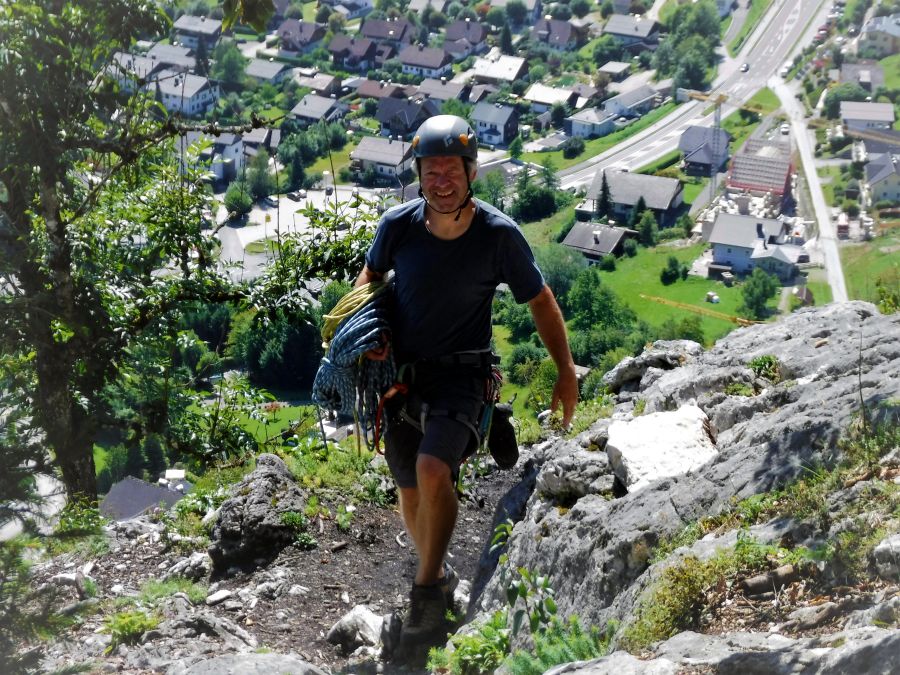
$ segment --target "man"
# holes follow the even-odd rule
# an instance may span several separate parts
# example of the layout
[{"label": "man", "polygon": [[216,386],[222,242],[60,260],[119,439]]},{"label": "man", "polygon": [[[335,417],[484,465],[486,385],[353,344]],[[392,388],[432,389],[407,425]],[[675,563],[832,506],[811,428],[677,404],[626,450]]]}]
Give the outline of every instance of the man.
[{"label": "man", "polygon": [[452,592],[458,580],[444,560],[457,517],[457,498],[454,484],[461,461],[477,448],[477,421],[483,405],[485,380],[490,373],[491,305],[497,285],[507,283],[517,302],[528,302],[539,334],[557,367],[558,377],[552,396],[552,408],[562,407],[564,425],[570,422],[577,399],[577,384],[563,317],[518,226],[500,211],[472,197],[471,184],[477,172],[477,139],[468,122],[456,116],[440,115],[423,122],[412,142],[422,197],[389,210],[382,218],[356,286],[382,279],[388,271],[394,270],[393,350],[409,387],[402,409],[396,412],[385,437],[386,458],[398,487],[401,513],[419,559],[398,652],[423,651],[446,640],[445,616],[452,603]]}]

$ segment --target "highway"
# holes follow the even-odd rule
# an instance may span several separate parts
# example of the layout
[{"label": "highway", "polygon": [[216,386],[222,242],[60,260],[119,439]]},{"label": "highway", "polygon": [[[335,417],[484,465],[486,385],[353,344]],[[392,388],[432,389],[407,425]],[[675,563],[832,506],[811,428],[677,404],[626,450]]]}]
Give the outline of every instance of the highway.
[{"label": "highway", "polygon": [[[745,102],[774,76],[794,52],[811,41],[820,22],[827,12],[825,0],[775,0],[774,4],[750,37],[736,58],[730,58],[723,52],[718,75],[709,93],[712,97],[719,94],[727,95],[731,104],[723,104],[723,117]],[[679,136],[689,125],[711,125],[713,112],[704,114],[711,105],[705,102],[691,101],[683,104],[665,118],[611,149],[582,163],[559,172],[562,188],[588,187],[599,170],[611,167],[636,169],[677,148]],[[745,62],[751,65],[748,73],[740,73],[740,65]]]}]

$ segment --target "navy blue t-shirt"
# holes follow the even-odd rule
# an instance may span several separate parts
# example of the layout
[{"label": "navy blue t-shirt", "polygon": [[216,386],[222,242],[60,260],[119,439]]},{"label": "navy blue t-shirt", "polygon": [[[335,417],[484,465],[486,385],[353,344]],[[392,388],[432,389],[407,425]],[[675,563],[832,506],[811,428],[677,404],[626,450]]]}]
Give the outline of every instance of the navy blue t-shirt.
[{"label": "navy blue t-shirt", "polygon": [[512,220],[486,203],[475,199],[476,211],[469,229],[458,238],[447,241],[434,236],[425,228],[425,202],[420,198],[390,209],[384,214],[378,227],[373,244],[366,256],[366,266],[373,271],[382,274],[394,269],[395,315],[393,321],[394,350],[405,360],[434,357],[465,351],[489,349],[491,336],[491,306],[495,290],[500,283],[507,283],[518,303],[531,301],[543,289],[544,281],[522,232]]}]

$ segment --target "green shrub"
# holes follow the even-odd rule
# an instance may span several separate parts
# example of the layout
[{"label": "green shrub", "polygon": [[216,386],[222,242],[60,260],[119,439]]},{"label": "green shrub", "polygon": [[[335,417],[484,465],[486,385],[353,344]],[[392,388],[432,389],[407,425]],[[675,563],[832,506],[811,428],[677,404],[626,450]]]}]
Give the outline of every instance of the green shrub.
[{"label": "green shrub", "polygon": [[725,393],[730,396],[739,396],[750,397],[754,395],[754,390],[751,386],[743,382],[732,382],[725,386]]},{"label": "green shrub", "polygon": [[763,355],[753,359],[748,363],[748,367],[752,370],[757,377],[761,377],[770,381],[775,384],[781,381],[781,365],[777,357],[770,355]]},{"label": "green shrub", "polygon": [[103,631],[111,635],[112,641],[106,651],[111,654],[120,644],[130,645],[137,644],[144,633],[157,627],[160,622],[159,618],[141,611],[125,611],[106,617]]},{"label": "green shrub", "polygon": [[534,651],[518,650],[505,662],[505,668],[513,675],[541,675],[556,665],[577,661],[584,661],[601,657],[608,654],[610,642],[615,632],[616,623],[609,623],[606,630],[602,633],[595,627],[586,632],[581,626],[576,616],[571,616],[566,623],[554,619],[546,631],[537,634],[534,638]]}]

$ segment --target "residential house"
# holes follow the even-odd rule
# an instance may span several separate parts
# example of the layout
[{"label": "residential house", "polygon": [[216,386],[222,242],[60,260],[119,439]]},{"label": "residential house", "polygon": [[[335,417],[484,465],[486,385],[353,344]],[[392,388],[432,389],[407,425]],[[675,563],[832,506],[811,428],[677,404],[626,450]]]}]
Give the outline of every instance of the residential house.
[{"label": "residential house", "polygon": [[461,100],[466,100],[470,89],[466,83],[462,83],[449,81],[444,77],[439,80],[435,79],[425,79],[418,87],[417,94],[435,100],[442,106],[447,101],[453,99]]},{"label": "residential house", "polygon": [[577,97],[574,106],[577,109],[581,109],[596,99],[600,93],[600,90],[596,87],[592,85],[583,83],[578,83],[568,87],[566,87],[576,93]]},{"label": "residential house", "polygon": [[203,115],[212,107],[216,105],[220,94],[219,85],[206,78],[191,74],[169,70],[164,70],[157,73],[154,80],[148,83],[145,88],[149,91],[155,92],[156,97],[170,113],[175,113],[190,117]]},{"label": "residential house", "polygon": [[612,14],[608,19],[601,33],[614,36],[622,42],[623,46],[633,54],[649,49],[655,49],[659,41],[659,25],[656,21],[639,16],[631,15]]},{"label": "residential house", "polygon": [[395,18],[386,20],[378,19],[370,19],[363,22],[359,30],[359,35],[379,43],[388,43],[400,50],[415,40],[415,27],[406,19]]},{"label": "residential house", "polygon": [[191,484],[185,481],[179,481],[173,485],[161,486],[152,484],[132,476],[128,476],[113,485],[100,503],[99,510],[102,515],[110,520],[117,521],[125,521],[135,518],[161,506],[166,510],[179,501],[186,494],[190,492]]},{"label": "residential house", "polygon": [[347,105],[333,98],[321,96],[311,93],[303,97],[290,113],[291,116],[308,125],[319,122],[330,123],[342,117],[347,111]]},{"label": "residential house", "polygon": [[319,0],[324,4],[331,6],[335,12],[340,14],[347,20],[363,17],[374,9],[374,0]]},{"label": "residential house", "polygon": [[486,40],[488,33],[487,28],[478,22],[467,19],[459,20],[447,25],[444,32],[445,37],[443,47],[458,61],[464,59],[473,54],[480,54],[487,50],[487,44]]},{"label": "residential house", "polygon": [[633,230],[591,222],[575,222],[561,244],[581,253],[588,260],[589,264],[597,263],[607,255],[622,255],[624,251],[624,243],[627,239],[636,237],[638,233]]},{"label": "residential house", "polygon": [[840,116],[842,123],[848,131],[863,131],[871,129],[888,130],[892,128],[895,118],[893,105],[890,103],[841,101],[840,106]]},{"label": "residential house", "polygon": [[375,66],[376,49],[377,45],[372,40],[365,38],[357,38],[342,34],[336,34],[328,45],[328,50],[332,55],[334,65],[339,68],[364,73]]},{"label": "residential house", "polygon": [[200,42],[204,42],[208,53],[215,47],[222,34],[222,21],[209,17],[189,15],[185,14],[178,18],[173,25],[176,41],[193,50],[197,49]]},{"label": "residential house", "polygon": [[121,89],[128,93],[134,92],[155,76],[159,72],[165,69],[165,65],[149,57],[136,55],[125,52],[116,52],[113,56],[110,64],[105,70],[105,75],[116,81]]},{"label": "residential house", "polygon": [[863,152],[860,159],[864,161],[871,156],[885,153],[900,154],[900,131],[888,130],[873,130],[866,133],[865,137],[860,142],[863,147]]},{"label": "residential house", "polygon": [[607,74],[612,82],[619,82],[628,77],[630,70],[630,64],[625,62],[615,61],[609,61],[599,68],[597,72]]},{"label": "residential house", "polygon": [[659,99],[658,93],[648,85],[642,85],[633,89],[615,96],[603,102],[602,107],[605,112],[618,116],[622,116],[631,118],[640,116],[658,105]]},{"label": "residential house", "polygon": [[[526,17],[524,23],[526,25],[531,25],[538,21],[541,17],[542,9],[542,5],[541,0],[519,0],[525,5],[526,11]],[[505,9],[510,0],[490,0],[490,7],[497,7]]]},{"label": "residential house", "polygon": [[427,119],[441,113],[437,103],[426,98],[412,99],[382,98],[378,103],[376,118],[381,125],[381,136],[395,136],[402,139],[409,139],[415,130]]},{"label": "residential house", "polygon": [[341,87],[342,83],[339,77],[325,73],[317,73],[310,75],[303,75],[295,78],[297,83],[300,87],[309,88],[312,92],[322,96],[329,97],[333,94],[337,96],[341,94]]},{"label": "residential house", "polygon": [[172,45],[168,45],[157,43],[152,46],[145,55],[149,58],[159,63],[163,67],[173,71],[190,72],[194,70],[196,66],[196,59],[192,51],[186,47]]},{"label": "residential house", "polygon": [[186,135],[187,144],[192,144],[202,140],[208,142],[208,146],[200,155],[200,159],[213,174],[217,183],[229,183],[240,175],[244,167],[244,154],[243,141],[241,135],[230,133],[224,133],[214,136],[210,136],[198,131],[188,131]]},{"label": "residential house", "polygon": [[900,153],[896,154],[885,153],[871,158],[865,167],[867,199],[868,203],[873,205],[879,202],[889,201],[900,205]]},{"label": "residential house", "polygon": [[900,52],[900,12],[887,16],[873,17],[865,23],[861,30],[858,42],[858,52],[865,54],[871,54],[879,58],[891,55]]},{"label": "residential house", "polygon": [[631,9],[632,0],[612,0],[613,13],[618,14],[624,15],[628,15],[632,14]]},{"label": "residential house", "polygon": [[839,73],[839,81],[842,83],[852,83],[857,84],[864,89],[871,92],[883,85],[885,80],[883,67],[876,61],[864,60],[856,63],[842,63]]},{"label": "residential house", "polygon": [[289,52],[308,53],[321,46],[327,31],[327,25],[318,23],[302,21],[295,19],[287,19],[278,27],[277,34],[280,41],[281,49]]},{"label": "residential house", "polygon": [[246,65],[245,72],[247,76],[260,83],[279,84],[292,74],[292,68],[286,64],[278,61],[261,59],[253,59]]},{"label": "residential house", "polygon": [[412,145],[408,143],[390,138],[365,136],[360,142],[350,153],[351,169],[358,174],[371,170],[379,177],[392,180],[411,169],[413,160]]},{"label": "residential house", "polygon": [[428,78],[438,78],[452,74],[453,59],[444,49],[427,47],[420,45],[411,45],[403,49],[398,56],[399,60],[402,65],[402,72]]},{"label": "residential house", "polygon": [[280,143],[281,135],[280,129],[262,127],[258,127],[242,135],[243,152],[246,157],[254,157],[261,151],[265,151],[272,155],[276,153]]},{"label": "residential house", "polygon": [[711,127],[705,127],[693,125],[686,128],[679,138],[678,150],[682,152],[685,168],[685,172],[689,175],[709,176],[712,170],[720,171],[729,159],[729,147],[730,137],[727,131],[720,128],[716,131]]},{"label": "residential house", "polygon": [[476,104],[484,100],[490,95],[500,90],[495,84],[474,84],[471,88],[468,97],[468,103],[472,104]]},{"label": "residential house", "polygon": [[481,102],[476,105],[471,114],[471,119],[475,126],[476,134],[480,142],[491,145],[506,145],[512,141],[518,133],[518,112],[511,106],[506,106],[499,104],[492,104],[485,102]]},{"label": "residential house", "polygon": [[770,195],[777,201],[782,202],[791,194],[791,178],[793,166],[791,160],[791,151],[789,143],[750,138],[732,159],[726,183],[730,191],[745,192],[758,196]]},{"label": "residential house", "polygon": [[586,108],[566,118],[564,122],[564,132],[569,136],[584,138],[594,138],[604,136],[612,132],[615,128],[616,115],[609,113],[597,108]]},{"label": "residential house", "polygon": [[622,222],[628,220],[642,197],[646,207],[652,211],[661,228],[673,224],[683,203],[683,187],[680,181],[676,179],[614,170],[607,170],[597,173],[586,194],[586,198],[581,208],[593,213],[596,209],[596,201],[599,197],[605,172],[610,197],[611,215]]},{"label": "residential house", "polygon": [[784,282],[791,282],[798,272],[798,264],[809,260],[808,255],[802,247],[789,243],[790,227],[780,220],[718,212],[708,239],[712,249],[712,262],[709,267],[709,276],[715,276],[727,271],[736,274],[750,274],[756,267],[776,276]]},{"label": "residential house", "polygon": [[581,40],[581,35],[570,22],[545,17],[538,20],[533,26],[531,32],[531,42],[544,44],[555,50],[568,51],[576,48]]},{"label": "residential house", "polygon": [[421,15],[425,8],[430,5],[435,10],[442,13],[446,13],[450,0],[410,0],[406,11],[411,11]]},{"label": "residential house", "polygon": [[362,81],[357,89],[357,96],[361,99],[370,98],[378,100],[385,98],[406,98],[405,88],[401,85],[390,83],[390,82],[370,80],[367,79]]},{"label": "residential house", "polygon": [[377,68],[382,68],[387,61],[396,57],[397,51],[393,45],[386,43],[377,43],[376,47],[375,62]]},{"label": "residential house", "polygon": [[568,106],[573,107],[578,97],[577,93],[571,90],[558,88],[545,85],[538,83],[534,83],[528,88],[522,98],[531,103],[532,112],[539,113],[549,110],[558,103]]},{"label": "residential house", "polygon": [[504,55],[495,49],[485,57],[475,59],[472,69],[475,82],[501,85],[505,83],[511,83],[523,78],[528,69],[526,58]]}]

